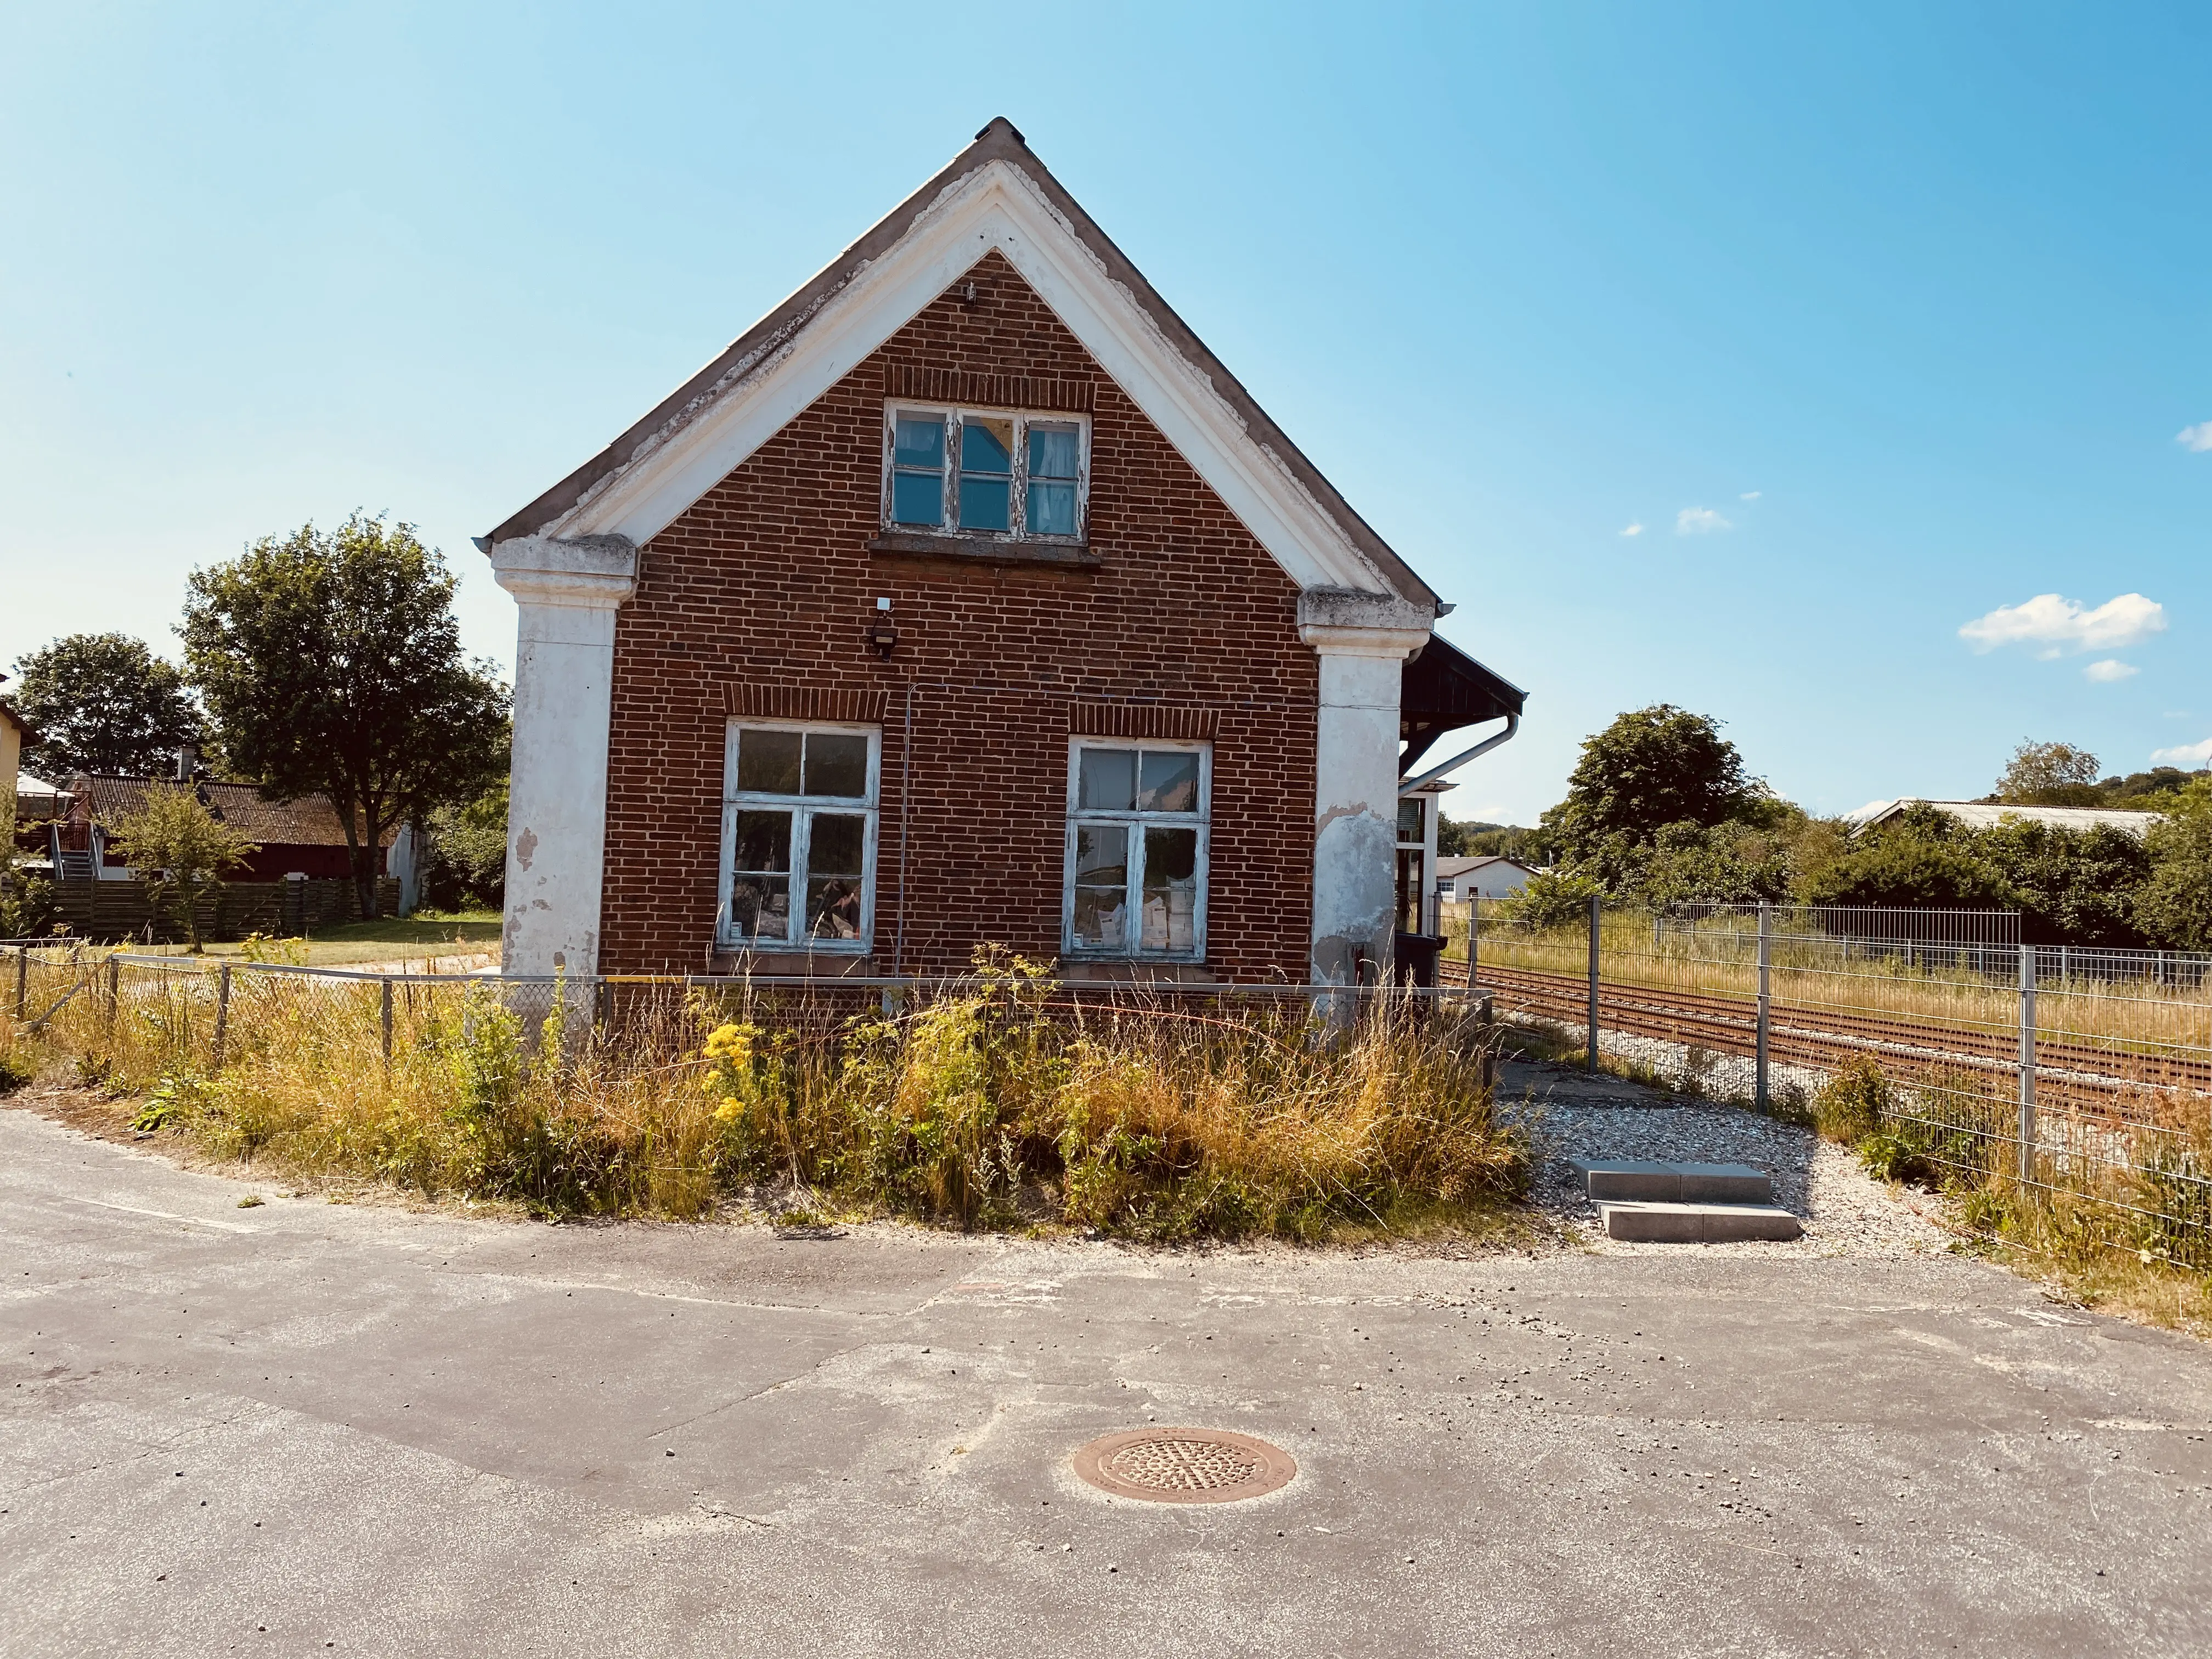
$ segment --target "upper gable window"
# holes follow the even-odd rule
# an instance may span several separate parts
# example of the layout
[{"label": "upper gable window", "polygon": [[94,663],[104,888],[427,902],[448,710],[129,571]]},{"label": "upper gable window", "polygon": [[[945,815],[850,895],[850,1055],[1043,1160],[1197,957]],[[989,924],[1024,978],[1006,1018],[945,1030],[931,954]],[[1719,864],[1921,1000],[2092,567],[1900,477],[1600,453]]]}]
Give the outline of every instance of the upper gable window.
[{"label": "upper gable window", "polygon": [[1084,416],[892,405],[887,409],[884,509],[887,528],[1016,539],[1079,540],[1083,535],[1089,427]]}]

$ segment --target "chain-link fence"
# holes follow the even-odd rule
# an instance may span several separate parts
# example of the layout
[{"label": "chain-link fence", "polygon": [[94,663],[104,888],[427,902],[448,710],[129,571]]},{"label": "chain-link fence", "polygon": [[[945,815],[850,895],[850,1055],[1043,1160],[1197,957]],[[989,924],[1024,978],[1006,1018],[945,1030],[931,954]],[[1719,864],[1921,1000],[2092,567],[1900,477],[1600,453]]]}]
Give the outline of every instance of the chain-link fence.
[{"label": "chain-link fence", "polygon": [[62,1058],[147,1129],[185,1128],[220,1155],[276,1158],[284,1167],[510,1199],[547,1211],[693,1215],[762,1181],[965,1224],[1011,1223],[1042,1203],[1060,1220],[1161,1239],[1255,1230],[1304,1237],[1340,1224],[1381,1226],[1404,1205],[1467,1205],[1516,1189],[1526,1174],[1526,1135],[1493,1111],[1494,1054],[1486,998],[1467,990],[1073,982],[1005,957],[963,976],[930,980],[409,975],[36,946],[1,953],[0,1044],[46,1065]]},{"label": "chain-link fence", "polygon": [[1970,1192],[2034,1194],[2050,1221],[2200,1270],[2212,1269],[2212,1006],[2204,957],[2021,945],[2009,913],[1831,910],[1786,906],[1710,905],[1662,915],[1594,903],[1577,924],[1541,926],[1511,901],[1480,901],[1468,911],[1446,976],[1492,992],[1501,1012],[1579,1034],[1589,1065],[1604,1052],[1756,1105],[1828,1115],[1823,1131],[1855,1142],[1878,1171],[1936,1178]]}]

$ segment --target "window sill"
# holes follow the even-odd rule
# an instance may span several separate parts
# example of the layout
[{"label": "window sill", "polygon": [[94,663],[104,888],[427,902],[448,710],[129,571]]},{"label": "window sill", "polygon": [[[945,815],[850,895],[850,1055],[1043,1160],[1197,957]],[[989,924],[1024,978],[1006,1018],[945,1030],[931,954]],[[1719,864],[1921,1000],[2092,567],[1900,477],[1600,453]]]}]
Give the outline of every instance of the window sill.
[{"label": "window sill", "polygon": [[717,975],[757,975],[765,977],[844,978],[870,976],[872,951],[866,946],[839,949],[763,951],[717,945],[711,957],[711,971]]},{"label": "window sill", "polygon": [[1139,957],[1063,957],[1058,977],[1071,983],[1139,983],[1161,981],[1203,984],[1219,983],[1218,975],[1203,962]]},{"label": "window sill", "polygon": [[1086,544],[1013,540],[982,536],[946,535],[896,532],[884,533],[866,543],[867,551],[878,556],[942,558],[959,562],[997,565],[1038,565],[1066,568],[1097,569],[1103,562]]}]

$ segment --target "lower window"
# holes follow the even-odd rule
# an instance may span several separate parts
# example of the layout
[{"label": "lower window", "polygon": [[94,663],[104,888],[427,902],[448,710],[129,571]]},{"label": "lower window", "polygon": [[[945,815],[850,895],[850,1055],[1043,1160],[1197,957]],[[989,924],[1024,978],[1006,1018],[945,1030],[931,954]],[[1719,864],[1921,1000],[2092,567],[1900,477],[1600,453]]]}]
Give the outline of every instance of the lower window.
[{"label": "lower window", "polygon": [[1078,739],[1071,749],[1063,951],[1071,956],[1202,961],[1205,952],[1211,750],[1205,744],[1113,744]]},{"label": "lower window", "polygon": [[865,952],[872,944],[880,734],[872,727],[732,722],[728,731],[717,942],[727,948]]}]

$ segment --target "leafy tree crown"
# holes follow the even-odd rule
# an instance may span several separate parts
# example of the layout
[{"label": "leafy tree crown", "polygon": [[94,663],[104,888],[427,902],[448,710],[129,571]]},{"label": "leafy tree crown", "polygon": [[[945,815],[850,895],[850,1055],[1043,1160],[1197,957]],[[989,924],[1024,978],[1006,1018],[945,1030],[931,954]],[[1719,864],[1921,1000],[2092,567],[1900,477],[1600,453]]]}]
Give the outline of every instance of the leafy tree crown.
[{"label": "leafy tree crown", "polygon": [[1763,783],[1747,775],[1735,746],[1720,734],[1718,720],[1667,703],[1623,714],[1584,742],[1563,801],[1543,817],[1569,857],[1619,835],[1645,842],[1668,824],[1687,823],[1704,828],[1759,818],[1771,799]]},{"label": "leafy tree crown", "polygon": [[58,785],[76,773],[131,776],[168,774],[173,770],[175,750],[199,739],[202,720],[179,669],[155,655],[145,642],[120,632],[65,635],[22,659],[14,706],[39,737],[23,753],[23,766]]}]

